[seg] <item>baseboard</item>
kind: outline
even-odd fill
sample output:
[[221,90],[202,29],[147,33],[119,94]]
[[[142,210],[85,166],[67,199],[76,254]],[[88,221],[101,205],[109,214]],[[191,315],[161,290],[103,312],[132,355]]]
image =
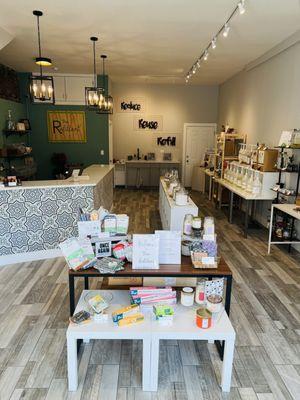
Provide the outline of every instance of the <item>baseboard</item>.
[[38,260],[49,259],[63,256],[60,249],[50,249],[48,250],[43,250],[31,252],[23,253],[17,253],[8,255],[0,256],[0,266],[11,264],[26,262]]

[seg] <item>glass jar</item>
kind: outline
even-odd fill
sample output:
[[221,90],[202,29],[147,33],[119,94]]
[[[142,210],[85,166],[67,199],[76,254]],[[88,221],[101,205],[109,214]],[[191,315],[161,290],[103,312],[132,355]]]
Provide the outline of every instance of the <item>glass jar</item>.
[[206,283],[207,279],[199,279],[197,282],[195,294],[195,302],[200,305],[201,305],[205,304],[206,300],[205,291]]
[[260,179],[259,172],[256,172],[255,175],[253,182],[252,189],[252,194],[258,195],[260,194],[262,189],[262,185]]
[[184,218],[183,229],[183,234],[190,236],[192,233],[192,229],[193,215],[191,214],[186,214]]
[[248,177],[247,182],[247,184],[246,191],[250,193],[252,193],[253,181],[253,174],[251,170],[249,168],[247,179]]

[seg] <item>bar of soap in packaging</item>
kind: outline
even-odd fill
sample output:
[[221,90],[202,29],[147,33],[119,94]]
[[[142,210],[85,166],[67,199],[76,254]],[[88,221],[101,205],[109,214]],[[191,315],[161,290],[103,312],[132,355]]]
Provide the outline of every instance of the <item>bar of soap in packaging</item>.
[[117,234],[127,234],[129,223],[129,219],[128,215],[124,214],[119,214],[115,217],[117,217]]
[[144,315],[140,313],[135,313],[137,314],[130,315],[123,318],[118,321],[118,326],[126,326],[131,325],[137,323],[143,322],[144,320]]
[[140,309],[139,305],[135,304],[132,304],[130,305],[117,310],[112,313],[112,317],[114,322],[117,322],[127,317],[137,313],[141,310]]

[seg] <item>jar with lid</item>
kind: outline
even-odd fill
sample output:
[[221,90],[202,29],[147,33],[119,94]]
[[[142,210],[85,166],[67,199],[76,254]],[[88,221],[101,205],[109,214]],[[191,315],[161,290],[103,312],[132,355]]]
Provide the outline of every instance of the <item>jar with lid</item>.
[[201,219],[200,217],[193,217],[192,226],[193,232],[195,237],[200,237],[201,235],[201,228],[202,224]]
[[205,292],[205,288],[207,279],[199,279],[197,282],[195,294],[195,302],[200,305],[201,305],[205,304],[206,300]]
[[183,233],[186,235],[190,236],[192,233],[192,229],[193,215],[191,214],[186,214],[184,218],[183,229]]
[[256,172],[255,175],[253,182],[252,189],[252,194],[260,195],[262,188],[262,184],[260,180],[259,172]]

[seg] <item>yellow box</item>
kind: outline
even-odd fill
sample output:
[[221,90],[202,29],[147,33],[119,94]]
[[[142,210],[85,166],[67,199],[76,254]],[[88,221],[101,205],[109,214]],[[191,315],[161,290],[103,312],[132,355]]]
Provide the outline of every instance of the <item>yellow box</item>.
[[125,317],[124,318],[119,320],[118,323],[119,326],[127,326],[132,324],[139,323],[144,321],[144,315],[140,313],[136,313],[136,314]]
[[131,315],[140,311],[140,309],[139,305],[135,304],[133,304],[119,309],[115,311],[112,313],[112,317],[114,322],[117,322],[127,316]]

